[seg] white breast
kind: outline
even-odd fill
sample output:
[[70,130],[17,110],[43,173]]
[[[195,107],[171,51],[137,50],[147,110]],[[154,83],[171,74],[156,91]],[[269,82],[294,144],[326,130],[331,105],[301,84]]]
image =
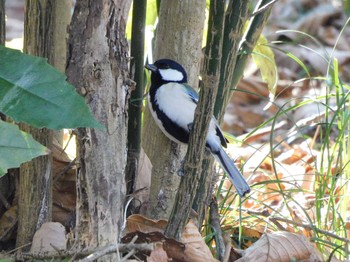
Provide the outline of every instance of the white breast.
[[183,85],[176,83],[169,83],[161,86],[157,91],[155,98],[155,100],[158,105],[160,110],[161,110],[173,121],[177,124],[185,129],[188,129],[188,125],[193,122],[196,105],[186,93],[186,89]]
[[[182,85],[177,83],[169,83],[160,87],[157,91],[155,97],[155,101],[158,105],[160,110],[161,110],[173,121],[178,125],[188,130],[190,124],[192,124],[194,119],[194,114],[197,104],[193,102],[189,95],[188,96],[186,92],[186,88]],[[207,142],[214,148],[220,147],[220,140],[216,133],[216,122],[214,118],[213,118],[210,123],[209,129],[207,137]],[[166,136],[176,142],[181,143],[173,137],[166,131],[161,122],[158,118],[156,114],[152,109],[149,101],[151,112],[157,124]]]

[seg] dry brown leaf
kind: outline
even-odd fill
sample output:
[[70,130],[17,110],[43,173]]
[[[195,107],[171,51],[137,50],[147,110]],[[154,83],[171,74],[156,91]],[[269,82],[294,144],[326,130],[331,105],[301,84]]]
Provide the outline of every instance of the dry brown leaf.
[[269,234],[265,234],[253,245],[247,249],[243,251],[243,257],[236,261],[243,262],[248,262],[252,261],[259,262],[261,261],[266,262],[288,262],[292,260],[302,261],[324,261],[318,250],[308,240],[305,236],[287,232],[276,232]]
[[127,219],[125,233],[140,231],[145,233],[154,232],[161,232],[163,233],[165,228],[167,224],[167,220],[153,220],[141,215],[135,214],[130,216]]
[[67,240],[65,234],[65,229],[63,225],[59,223],[55,222],[47,222],[42,225],[39,230],[36,231],[34,235],[32,245],[30,251],[31,253],[48,252],[57,253],[57,250],[66,250]]
[[[185,250],[185,245],[173,239],[168,238],[164,236],[161,232],[157,232],[145,233],[137,231],[138,232],[133,232],[129,233],[122,238],[122,243],[128,243],[137,236],[136,243],[161,243],[165,252],[166,252],[168,257],[174,261],[186,261],[184,252]],[[149,252],[140,251],[136,254],[138,258],[142,260],[146,260],[150,256]]]
[[149,257],[147,257],[147,261],[150,262],[168,262],[169,260],[169,258],[166,252],[163,248],[163,244],[161,243],[156,243],[155,246],[154,250],[151,253]]
[[52,219],[54,222],[58,222],[69,228],[73,226],[75,222],[76,194],[76,169],[75,164],[68,170],[63,174],[64,169],[71,163],[71,161],[68,156],[60,146],[58,143],[54,143],[53,150],[53,177],[54,181],[53,188],[53,202]]
[[[264,233],[262,233],[255,229],[257,228],[251,228],[243,226],[242,229],[242,241],[241,245],[242,249],[245,249],[251,246],[259,239],[260,239],[263,234]],[[239,231],[239,227],[234,227],[236,228],[233,228],[232,232],[234,236],[235,237],[233,238],[238,240]]]
[[[341,14],[340,10],[335,8],[332,4],[322,4],[314,8],[313,8],[305,15],[299,18],[291,28],[299,31],[306,32],[312,35],[316,35],[318,29],[326,24],[326,22],[333,18],[333,19],[339,17]],[[301,35],[295,34],[295,37],[292,39],[297,39]]]
[[209,249],[201,235],[198,229],[192,220],[190,220],[187,225],[186,225],[183,233],[181,238],[181,242],[185,244],[186,248],[184,252],[186,260],[184,261],[193,262],[200,262],[205,261],[210,262],[210,261],[214,262],[219,261],[213,257]]
[[303,158],[303,157],[307,155],[307,153],[303,148],[298,145],[294,145],[292,149],[287,151],[283,153],[277,158],[276,157],[276,161],[286,164],[292,164]]
[[[129,233],[124,236],[122,240],[123,243],[128,243],[137,235],[136,243],[143,243],[145,242],[150,243],[161,242],[162,247],[157,247],[153,255],[145,254],[147,258],[147,261],[169,261],[165,260],[164,250],[166,253],[168,258],[173,259],[173,261],[195,262],[200,262],[204,261],[215,262],[219,261],[212,257],[212,255],[208,247],[204,241],[193,221],[191,220],[186,226],[182,235],[181,242],[166,237],[160,232],[153,232],[145,233],[138,231]],[[151,224],[151,227],[146,226],[146,229],[151,229],[153,226],[158,227],[159,221],[156,221],[148,219],[139,215],[133,215],[130,219],[132,223],[132,230],[139,226],[144,228],[144,223]],[[167,221],[161,221],[160,224],[163,228],[163,222],[165,226]]]

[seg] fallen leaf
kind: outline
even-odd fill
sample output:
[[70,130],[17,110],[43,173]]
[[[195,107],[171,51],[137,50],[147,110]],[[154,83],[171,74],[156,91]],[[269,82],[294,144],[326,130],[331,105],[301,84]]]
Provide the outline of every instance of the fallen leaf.
[[136,231],[140,231],[144,233],[155,232],[155,231],[163,233],[165,228],[167,224],[167,220],[154,220],[138,214],[133,214],[135,215],[132,215],[127,218],[126,227],[126,231],[125,233],[135,232]]
[[185,256],[185,261],[192,262],[200,262],[204,261],[211,262],[215,262],[219,260],[215,259],[209,249],[199,231],[197,227],[191,219],[186,226],[183,233],[181,238],[181,242],[185,244],[186,247],[184,252]]
[[155,246],[154,250],[151,253],[149,257],[147,257],[147,262],[168,262],[169,260],[169,258],[166,252],[163,248],[163,244],[161,243],[156,243]]
[[59,223],[55,222],[47,222],[42,225],[39,230],[36,231],[34,235],[32,245],[30,251],[32,253],[38,253],[42,252],[57,253],[57,250],[62,250],[62,251],[66,250],[67,246],[67,240],[65,234],[65,229],[63,225]]
[[299,261],[323,261],[322,257],[318,250],[309,241],[305,236],[287,232],[273,232],[275,233],[265,234],[253,245],[247,249],[242,252],[243,256],[236,261],[241,262],[249,261],[261,262],[266,262]]

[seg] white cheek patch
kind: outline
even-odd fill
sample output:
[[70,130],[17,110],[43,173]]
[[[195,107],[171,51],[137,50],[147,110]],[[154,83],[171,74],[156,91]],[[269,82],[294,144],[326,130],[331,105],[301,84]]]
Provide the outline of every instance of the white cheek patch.
[[164,81],[179,81],[183,80],[183,75],[180,71],[173,69],[159,69],[159,72],[161,76]]

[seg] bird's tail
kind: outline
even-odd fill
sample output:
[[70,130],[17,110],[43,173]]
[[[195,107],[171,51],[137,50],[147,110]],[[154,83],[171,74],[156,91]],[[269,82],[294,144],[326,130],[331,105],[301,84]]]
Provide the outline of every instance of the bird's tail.
[[241,173],[235,165],[233,161],[222,148],[217,152],[213,153],[213,154],[215,158],[220,164],[227,174],[231,182],[235,187],[236,188],[237,192],[241,197],[250,192],[250,187]]

